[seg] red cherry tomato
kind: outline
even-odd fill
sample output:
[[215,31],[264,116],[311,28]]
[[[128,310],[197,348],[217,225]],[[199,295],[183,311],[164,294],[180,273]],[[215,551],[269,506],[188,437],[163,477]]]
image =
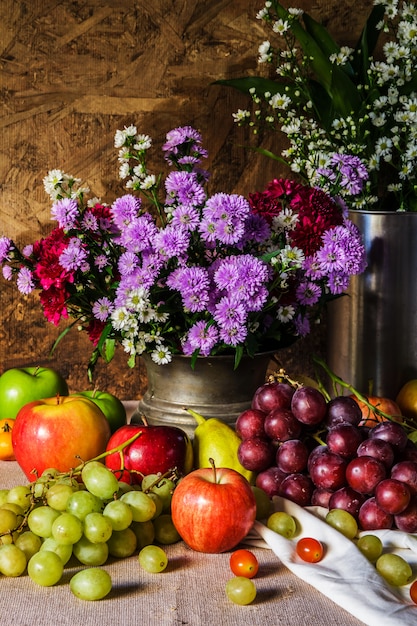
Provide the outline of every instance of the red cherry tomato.
[[320,541],[309,537],[305,537],[300,539],[297,543],[296,547],[296,551],[299,557],[303,560],[310,563],[314,563],[318,562],[322,559],[324,551],[323,546]]
[[416,604],[417,604],[417,580],[413,582],[410,588],[410,596],[412,601]]
[[256,556],[251,552],[245,549],[239,549],[231,554],[230,559],[230,566],[233,573],[237,576],[248,578],[253,578],[258,573],[259,565]]

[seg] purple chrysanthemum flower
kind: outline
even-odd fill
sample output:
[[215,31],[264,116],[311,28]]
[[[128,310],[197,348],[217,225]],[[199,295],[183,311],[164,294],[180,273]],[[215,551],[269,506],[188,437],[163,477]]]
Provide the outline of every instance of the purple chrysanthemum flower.
[[206,194],[204,189],[197,179],[197,176],[195,172],[175,171],[169,174],[166,179],[165,186],[168,195],[167,200],[167,204],[176,203],[189,207],[202,205],[206,199]]
[[208,199],[203,210],[203,218],[200,227],[200,232],[203,239],[209,241],[213,241],[217,240],[227,245],[235,244],[239,242],[245,231],[245,222],[251,211],[248,201],[242,196],[235,194],[228,194],[219,192]]
[[263,216],[259,214],[250,213],[245,221],[244,234],[242,238],[243,244],[250,243],[264,243],[271,237],[271,230],[269,224]]
[[151,214],[145,213],[142,215],[133,219],[131,223],[122,229],[118,242],[128,250],[137,253],[151,249],[153,241],[158,232],[158,229],[153,220]]
[[200,320],[193,325],[188,332],[186,340],[183,344],[183,353],[190,356],[195,350],[199,350],[202,356],[208,356],[218,340],[218,331],[215,325],[209,325],[206,321]]
[[224,327],[220,329],[219,334],[221,340],[228,345],[236,346],[244,342],[247,336],[248,331],[245,325],[234,324],[226,328]]
[[85,230],[93,232],[97,232],[99,227],[98,221],[96,216],[90,211],[86,211],[83,217],[81,224],[82,228]]
[[104,269],[105,267],[109,265],[109,261],[108,257],[104,254],[100,254],[95,258],[94,263],[94,264],[100,271]]
[[[214,275],[214,281],[219,290],[223,290],[232,295],[240,300],[245,300],[247,304],[250,297],[255,298],[262,294],[265,302],[267,296],[264,287],[269,278],[269,268],[263,261],[251,255],[241,255],[239,256],[230,256],[220,261]],[[256,306],[259,307],[259,301]]]
[[5,265],[2,267],[2,273],[4,278],[9,281],[12,280],[13,274],[11,266]]
[[186,253],[187,251],[190,239],[190,233],[184,228],[173,228],[170,224],[165,228],[160,230],[155,236],[153,243],[154,250],[162,257],[166,259],[176,257],[180,257]]
[[2,236],[0,239],[0,263],[11,260],[10,259],[10,253],[13,249],[13,245],[12,241],[8,237]]
[[347,289],[349,285],[350,279],[349,275],[344,273],[338,272],[331,272],[328,278],[327,284],[329,289],[332,294],[337,295],[341,294]]
[[210,284],[207,269],[200,267],[189,267],[185,266],[177,269],[168,277],[166,282],[167,286],[180,292],[184,307],[192,312],[203,311],[206,309],[209,298],[209,288]]
[[138,258],[134,253],[130,251],[125,251],[127,252],[122,253],[119,259],[118,264],[118,268],[121,276],[129,275],[133,273],[138,264]]
[[213,317],[221,329],[232,330],[236,327],[244,325],[247,320],[247,312],[243,303],[237,300],[232,296],[223,296],[216,305]]
[[23,267],[19,270],[16,282],[19,292],[25,295],[29,294],[35,288],[35,284],[33,280],[32,273],[28,268]]
[[70,241],[66,249],[59,255],[59,263],[66,271],[74,271],[80,269],[84,272],[89,268],[88,264],[86,261],[88,254],[84,248],[80,240],[74,237]]
[[100,321],[105,322],[108,318],[112,312],[114,308],[112,303],[108,297],[104,297],[99,299],[93,304],[92,309],[93,316]]
[[64,198],[59,200],[52,206],[51,211],[51,219],[55,219],[58,223],[59,227],[65,229],[63,230],[68,230],[75,227],[76,225],[79,212],[78,205],[76,200],[68,198]]
[[141,199],[129,194],[125,194],[125,195],[115,200],[111,207],[111,211],[114,224],[121,230],[129,224],[139,215],[141,208]]
[[173,210],[171,223],[173,227],[180,227],[192,231],[196,229],[199,223],[200,216],[198,210],[194,208],[180,205]]
[[297,286],[296,293],[297,300],[301,305],[311,306],[317,303],[321,297],[322,293],[320,286],[315,283],[311,281],[303,281]]

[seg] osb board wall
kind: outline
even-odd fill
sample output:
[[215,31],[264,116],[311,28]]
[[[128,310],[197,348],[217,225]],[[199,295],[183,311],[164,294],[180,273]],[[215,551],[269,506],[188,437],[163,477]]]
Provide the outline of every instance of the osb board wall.
[[[254,16],[263,5],[262,0],[33,0],[23,2],[0,0],[0,232],[23,244],[48,233],[51,228],[49,203],[41,181],[49,169],[59,168],[83,179],[98,197],[109,203],[122,188],[117,181],[117,155],[112,143],[115,130],[131,123],[154,138],[156,146],[160,146],[166,132],[176,126],[188,124],[201,130],[209,155],[208,166],[212,172],[211,190],[244,193],[262,188],[271,177],[283,174],[274,162],[241,147],[255,142],[247,130],[240,129],[233,123],[232,112],[249,104],[246,97],[211,83],[218,78],[234,77],[256,71],[257,47],[269,34]],[[87,339],[75,331],[70,332],[51,358],[49,352],[59,330],[44,320],[36,295],[22,298],[13,286],[0,278],[0,372],[12,366],[46,364],[57,367],[67,379],[72,391],[89,387],[86,370],[91,347]],[[359,9],[357,0],[305,0],[296,3],[324,22],[339,41],[353,43],[373,0],[364,1]],[[112,364],[97,366],[95,384],[102,389],[107,389],[123,399],[141,397],[146,386],[146,375],[143,366],[133,371],[126,367],[124,353],[120,349]],[[307,354],[312,351],[323,352],[324,332],[317,329],[310,339],[283,354],[282,365],[308,372]],[[280,152],[280,137],[263,137],[263,146]]]

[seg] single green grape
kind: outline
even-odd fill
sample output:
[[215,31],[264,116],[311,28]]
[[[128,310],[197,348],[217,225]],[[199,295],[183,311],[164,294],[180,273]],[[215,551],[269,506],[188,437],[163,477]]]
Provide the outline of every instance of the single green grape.
[[13,511],[8,509],[0,508],[0,534],[7,533],[17,528],[18,526],[18,518],[17,514]]
[[37,584],[41,586],[52,586],[59,582],[63,574],[64,565],[60,557],[54,552],[46,550],[42,551],[42,550],[32,556],[27,565],[27,571],[30,578]]
[[398,555],[390,553],[384,553],[376,560],[376,569],[388,583],[394,586],[402,586],[408,583],[412,575],[412,570],[407,561]]
[[91,461],[85,464],[81,472],[81,477],[84,484],[88,491],[102,500],[110,500],[119,489],[119,483],[115,475],[102,463],[98,461]]
[[23,532],[16,538],[15,545],[21,549],[25,554],[27,560],[28,562],[32,555],[40,550],[42,543],[42,541],[40,537],[29,530]]
[[16,577],[22,575],[26,568],[27,564],[27,559],[25,553],[18,547],[14,544],[9,544],[0,546],[0,571],[4,576],[11,577]]
[[161,497],[157,494],[152,491],[148,493],[147,492],[147,497],[151,499],[155,503],[156,507],[154,515],[152,516],[152,520],[156,519],[158,517],[162,514],[163,510],[163,501]]
[[7,497],[9,490],[7,489],[0,489],[0,508],[1,506],[1,505],[7,502]]
[[356,544],[359,549],[370,562],[375,563],[377,559],[381,556],[383,549],[383,545],[381,539],[375,535],[363,535],[358,539]]
[[42,505],[33,509],[29,514],[27,520],[28,528],[35,534],[41,537],[49,537],[52,533],[52,526],[54,522],[61,514],[59,511],[57,511],[46,505]]
[[225,590],[228,598],[234,603],[240,605],[249,605],[256,599],[257,591],[255,584],[252,579],[240,576],[235,576],[227,581]]
[[285,512],[274,512],[268,517],[267,522],[267,527],[277,533],[289,539],[295,535],[297,527],[295,519],[292,516]]
[[181,540],[181,537],[178,532],[172,521],[172,518],[170,514],[166,513],[161,515],[153,521],[156,542],[162,544],[172,544]]
[[52,508],[61,512],[65,511],[69,499],[72,495],[74,491],[72,486],[65,484],[60,483],[56,483],[49,488],[46,494],[46,501],[48,505]]
[[78,541],[83,534],[83,523],[79,518],[72,514],[67,512],[62,512],[53,523],[51,535],[57,542],[66,545],[72,545]]
[[40,548],[41,551],[47,550],[56,553],[61,559],[64,565],[68,562],[72,555],[73,549],[72,544],[65,544],[59,543],[52,537],[47,537],[43,542]]
[[139,563],[142,568],[147,572],[152,573],[159,573],[165,570],[168,564],[168,558],[166,553],[163,549],[158,546],[152,545],[148,545],[141,549],[138,556]]
[[340,532],[349,539],[353,539],[357,534],[358,530],[358,526],[356,520],[352,514],[347,511],[342,509],[338,509],[334,508],[329,511],[325,517],[325,521],[331,526]]
[[108,560],[109,549],[107,543],[91,543],[84,535],[72,548],[73,553],[80,563],[93,567],[94,566],[101,566]]
[[103,516],[108,519],[112,526],[113,530],[123,530],[131,525],[133,519],[133,515],[132,511],[130,507],[127,503],[120,500],[111,500],[105,507],[103,511]]
[[112,588],[112,582],[110,574],[104,569],[95,567],[82,570],[76,573],[70,580],[70,590],[75,596],[83,600],[92,601],[97,601],[107,596],[110,592]]
[[134,522],[129,526],[134,533],[137,539],[137,547],[139,550],[148,545],[152,544],[155,539],[155,531],[153,522],[150,519],[146,522]]
[[107,542],[110,555],[119,558],[125,558],[131,556],[135,552],[137,545],[136,535],[131,528],[127,528],[120,531],[113,531],[111,536]]
[[67,512],[71,513],[83,521],[88,514],[94,512],[101,512],[103,505],[102,500],[86,490],[79,490],[81,491],[74,492],[67,501],[66,510]]
[[21,485],[11,488],[8,492],[6,499],[6,503],[12,503],[16,504],[20,506],[23,512],[25,512],[29,509],[31,502],[31,491],[30,487]]
[[166,478],[161,478],[152,488],[152,492],[156,494],[161,498],[163,505],[163,511],[166,512],[170,510],[171,503],[172,497],[175,487],[175,483],[173,480]]
[[161,475],[162,474],[153,473],[152,474],[148,474],[143,477],[141,484],[141,488],[143,492],[147,492],[153,488],[158,482],[158,481],[162,480]]
[[141,491],[129,491],[122,495],[120,499],[121,501],[126,503],[131,507],[132,511],[133,521],[143,522],[152,519],[156,511],[156,504],[147,494]]
[[93,543],[103,543],[108,541],[112,535],[113,529],[112,525],[109,519],[105,517],[102,513],[94,512],[87,515],[84,520],[84,534],[87,539]]

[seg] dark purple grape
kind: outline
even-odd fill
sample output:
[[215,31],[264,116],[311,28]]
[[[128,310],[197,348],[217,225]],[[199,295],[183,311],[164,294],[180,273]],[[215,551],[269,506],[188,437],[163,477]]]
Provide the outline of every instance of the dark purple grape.
[[294,392],[294,388],[287,383],[275,382],[270,383],[266,383],[257,389],[254,394],[252,400],[251,407],[262,411],[268,413],[275,408],[290,408],[292,396]]
[[265,434],[272,440],[276,442],[282,442],[291,439],[298,438],[301,433],[302,427],[300,423],[289,409],[281,408],[277,408],[268,413],[265,419],[264,426]]
[[412,461],[405,460],[399,462],[391,468],[391,477],[401,481],[407,485],[412,495],[417,495],[417,463]]
[[400,514],[394,516],[394,522],[396,527],[400,530],[407,533],[417,533],[417,497],[413,496],[407,508]]
[[334,453],[327,449],[315,455],[313,459],[309,464],[309,473],[312,481],[316,487],[334,490],[337,490],[346,484],[345,473],[347,462],[339,455]]
[[371,439],[367,438],[358,447],[357,452],[357,456],[371,456],[382,462],[387,469],[391,468],[394,462],[395,455],[394,450],[390,443],[382,439]]
[[366,499],[364,495],[359,493],[348,486],[344,486],[333,493],[329,500],[328,507],[330,509],[336,508],[345,510],[358,519],[359,509]]
[[365,530],[391,529],[394,522],[394,516],[383,511],[377,504],[374,497],[370,497],[364,502],[360,508],[358,518],[360,527]]
[[307,469],[307,463],[309,456],[309,452],[307,447],[300,439],[290,439],[280,444],[276,454],[276,465],[283,471],[287,473],[300,473]]
[[240,463],[245,469],[256,472],[260,472],[271,466],[275,460],[275,449],[269,441],[264,438],[257,437],[254,437],[243,440],[239,446],[237,455]]
[[403,427],[397,422],[388,420],[381,422],[369,431],[369,438],[381,439],[391,444],[396,452],[403,452],[406,447],[408,437]]
[[355,456],[358,447],[362,441],[362,431],[357,427],[348,423],[339,423],[332,427],[329,431],[326,438],[326,443],[330,451],[340,455],[344,458],[351,458]]
[[260,488],[264,490],[267,495],[271,498],[274,496],[279,495],[280,491],[280,487],[282,482],[287,475],[287,474],[275,466],[271,466],[265,470],[258,473],[255,480],[255,485]]
[[373,495],[375,488],[380,481],[386,478],[387,472],[384,464],[376,458],[369,456],[360,456],[351,460],[346,467],[346,479],[349,486],[360,493],[367,495]]
[[374,494],[376,502],[382,510],[393,515],[397,515],[403,512],[408,507],[411,497],[410,491],[407,485],[398,480],[392,478],[388,478],[383,480],[376,486]]
[[311,501],[311,505],[316,506],[320,506],[325,508],[329,508],[329,501],[334,492],[329,489],[319,488],[315,488],[312,494]]
[[311,497],[314,490],[314,486],[309,476],[299,473],[294,473],[286,476],[281,484],[279,495],[292,501],[304,507],[310,505],[311,501]]
[[319,424],[325,417],[327,405],[324,397],[320,391],[313,387],[304,386],[297,389],[294,393],[291,403],[291,409],[295,417],[303,424],[307,426],[313,426]]
[[354,399],[348,396],[338,396],[327,402],[327,407],[325,420],[326,426],[330,428],[341,423],[349,423],[355,426],[358,426],[362,418],[362,413],[360,407]]
[[256,436],[260,437],[264,436],[264,424],[266,413],[257,409],[247,409],[240,414],[237,419],[235,425],[235,431],[241,439],[245,439]]

